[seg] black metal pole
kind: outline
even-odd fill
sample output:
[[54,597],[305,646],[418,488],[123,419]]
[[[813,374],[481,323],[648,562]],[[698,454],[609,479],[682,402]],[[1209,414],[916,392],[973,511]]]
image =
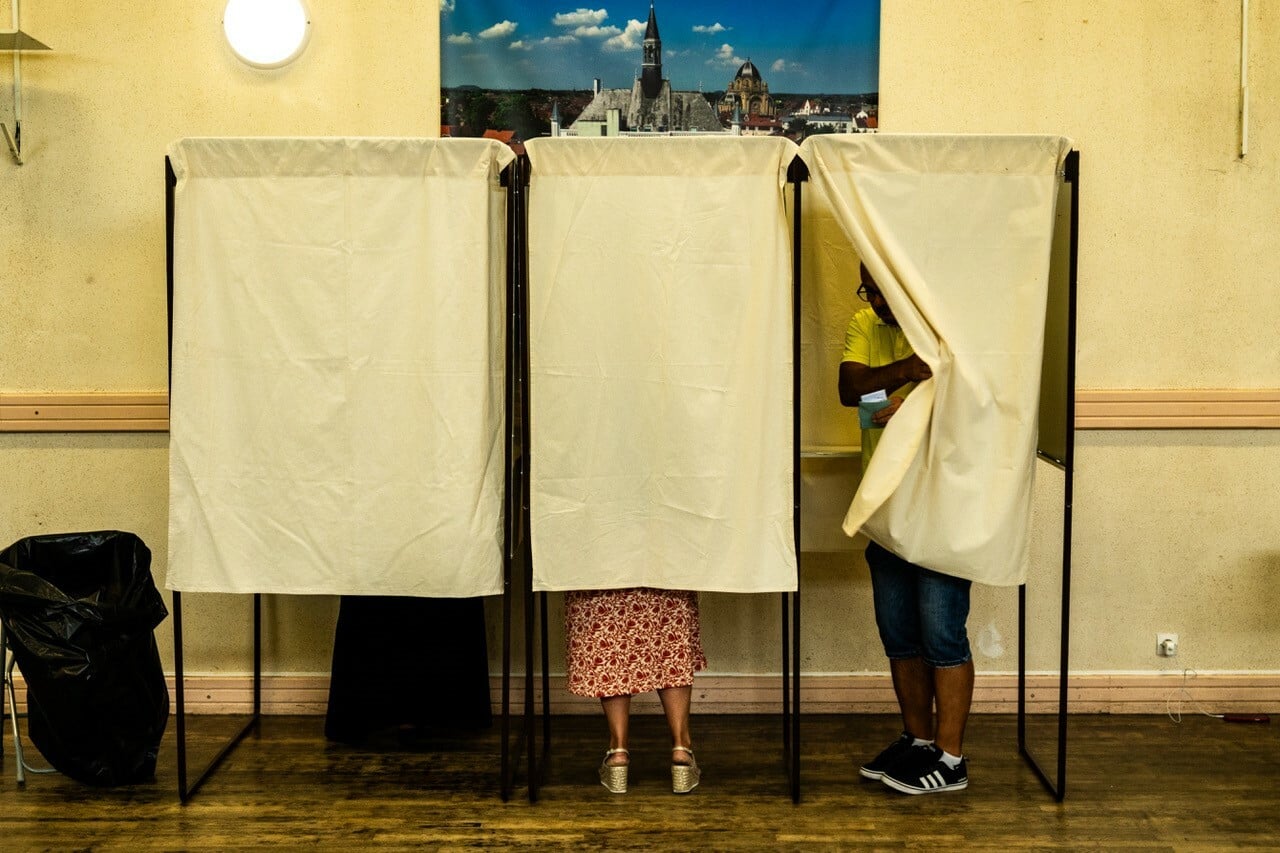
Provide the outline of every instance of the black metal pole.
[[802,547],[801,542],[802,505],[801,500],[801,429],[802,425],[801,374],[802,350],[801,337],[802,277],[802,187],[810,175],[803,161],[796,157],[789,170],[793,188],[792,295],[792,356],[793,362],[792,439],[793,532],[796,563],[796,586],[792,601],[792,689],[789,775],[793,802],[800,803],[800,708],[801,644],[800,621]]
[[[530,166],[527,155],[521,155],[517,163],[516,228],[518,247],[516,254],[516,287],[518,292],[520,348],[521,431],[523,480],[521,494],[523,546],[521,552],[526,571],[523,579],[525,644],[525,682],[524,725],[527,753],[529,802],[537,802],[539,783],[535,711],[534,648],[536,613],[534,605],[533,576],[529,523],[529,474],[531,466],[530,438],[530,354],[528,296],[528,201]],[[551,749],[548,736],[544,751]]]
[[782,658],[781,665],[782,699],[783,757],[788,773],[788,783],[790,788],[790,771],[793,746],[791,740],[791,717],[790,666],[790,618],[789,593],[783,592],[780,597],[781,605],[781,646]]
[[[167,310],[167,379],[169,386],[169,398],[171,398],[173,323],[174,276],[173,259],[176,174],[173,169],[170,158],[165,156],[166,207],[166,276]],[[167,399],[168,404],[171,410],[171,399]]]
[[261,602],[262,598],[260,593],[254,593],[253,600],[253,725],[257,724],[261,715],[262,695],[262,687],[261,683],[262,673],[262,644],[261,640],[262,632]]
[[529,802],[537,802],[539,784],[536,730],[534,660],[536,610],[534,606],[535,598],[532,588],[531,565],[526,562],[529,570],[524,589],[525,647],[525,677],[524,722],[527,756]]
[[1062,802],[1066,793],[1067,746],[1070,602],[1075,441],[1075,410],[1077,323],[1077,302],[1080,180],[1079,175],[1079,152],[1071,151],[1065,161],[1066,178],[1072,185],[1071,199],[1068,310],[1068,347],[1067,380],[1068,394],[1066,420],[1067,432],[1064,495],[1063,560],[1060,657],[1058,743],[1058,781],[1055,798]]
[[1017,748],[1020,755],[1027,756],[1026,729],[1026,702],[1025,698],[1026,688],[1026,583],[1018,586],[1018,614],[1017,619],[1018,633],[1017,656],[1018,665],[1017,680]]
[[540,763],[541,781],[545,782],[550,763],[549,756],[551,737],[551,722],[550,699],[548,623],[548,592],[539,592],[541,636],[541,674],[542,696],[542,759]]
[[512,564],[514,559],[515,525],[519,517],[514,466],[517,458],[516,439],[516,388],[515,343],[517,322],[514,257],[516,250],[514,235],[515,212],[513,199],[516,183],[513,163],[502,172],[501,183],[508,191],[505,218],[506,237],[505,270],[506,317],[504,367],[505,430],[504,465],[503,578],[502,611],[502,655],[500,733],[500,797],[503,802],[508,802],[513,787],[509,738],[510,733],[511,627]]
[[185,804],[188,798],[189,791],[187,783],[187,748],[185,718],[185,703],[183,637],[181,595],[179,591],[172,591],[175,666],[176,722],[176,743],[178,782],[180,802]]

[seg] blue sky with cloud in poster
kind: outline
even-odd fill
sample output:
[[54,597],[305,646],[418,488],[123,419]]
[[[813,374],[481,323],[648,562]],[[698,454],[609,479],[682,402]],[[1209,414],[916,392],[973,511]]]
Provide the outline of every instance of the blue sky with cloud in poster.
[[[878,91],[880,0],[826,0],[822,2],[758,0],[654,0],[663,51],[663,71],[676,90],[724,90],[743,61],[751,59],[773,92],[852,94]],[[469,84],[491,89],[589,89],[597,76],[605,88],[629,88],[639,71],[649,0],[612,0],[598,5],[542,0],[441,0],[442,84],[447,87]]]

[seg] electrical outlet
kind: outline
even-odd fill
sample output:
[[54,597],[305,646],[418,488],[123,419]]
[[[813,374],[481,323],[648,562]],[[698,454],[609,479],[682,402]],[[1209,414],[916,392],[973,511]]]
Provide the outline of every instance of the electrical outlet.
[[1162,632],[1157,634],[1157,642],[1156,655],[1166,657],[1176,657],[1178,650],[1178,635],[1175,633],[1166,633]]

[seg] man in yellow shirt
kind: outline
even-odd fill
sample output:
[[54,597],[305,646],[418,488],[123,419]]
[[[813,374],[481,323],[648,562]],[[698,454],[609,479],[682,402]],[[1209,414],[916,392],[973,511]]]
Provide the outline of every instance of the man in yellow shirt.
[[[859,769],[861,775],[905,793],[919,794],[967,788],[967,764],[961,748],[972,696],[974,669],[965,626],[969,609],[970,582],[909,563],[872,540],[865,554],[870,569],[877,626],[887,655],[904,728],[900,737]],[[856,313],[849,324],[839,376],[839,392],[842,405],[875,411],[862,422],[862,459],[864,472],[882,431],[916,383],[932,377],[931,369],[915,354],[866,266],[861,266],[859,294],[871,306]]]

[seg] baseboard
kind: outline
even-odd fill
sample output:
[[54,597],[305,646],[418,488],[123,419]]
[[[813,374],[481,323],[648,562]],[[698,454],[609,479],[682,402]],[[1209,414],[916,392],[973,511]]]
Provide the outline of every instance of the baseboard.
[[[1280,713],[1280,674],[1204,674],[1185,677],[1179,672],[1160,674],[1087,674],[1071,676],[1068,686],[1068,708],[1071,713],[1149,714],[1181,709],[1183,713],[1207,712]],[[888,675],[814,675],[801,678],[802,714],[891,713],[897,709]],[[774,713],[781,709],[782,689],[779,676],[709,675],[695,680],[694,713],[721,714]],[[312,715],[325,713],[329,679],[327,675],[268,675],[262,679],[262,713],[269,715]],[[249,675],[215,676],[188,676],[185,683],[185,708],[191,714],[243,714],[252,710],[252,683]],[[973,713],[1014,713],[1017,709],[1017,675],[979,675],[975,682]],[[563,675],[550,678],[550,709],[553,714],[599,714],[599,701],[567,693]],[[1028,712],[1053,713],[1057,708],[1058,680],[1054,676],[1028,675]],[[511,685],[512,712],[520,714],[524,700],[524,677],[514,676]],[[661,713],[654,694],[635,697],[634,713]],[[14,676],[20,714],[25,711],[25,689],[20,676]],[[501,678],[493,678],[491,692],[495,711],[500,710]],[[535,706],[541,710],[541,684],[535,684]],[[174,679],[168,676],[170,692],[174,697]]]

